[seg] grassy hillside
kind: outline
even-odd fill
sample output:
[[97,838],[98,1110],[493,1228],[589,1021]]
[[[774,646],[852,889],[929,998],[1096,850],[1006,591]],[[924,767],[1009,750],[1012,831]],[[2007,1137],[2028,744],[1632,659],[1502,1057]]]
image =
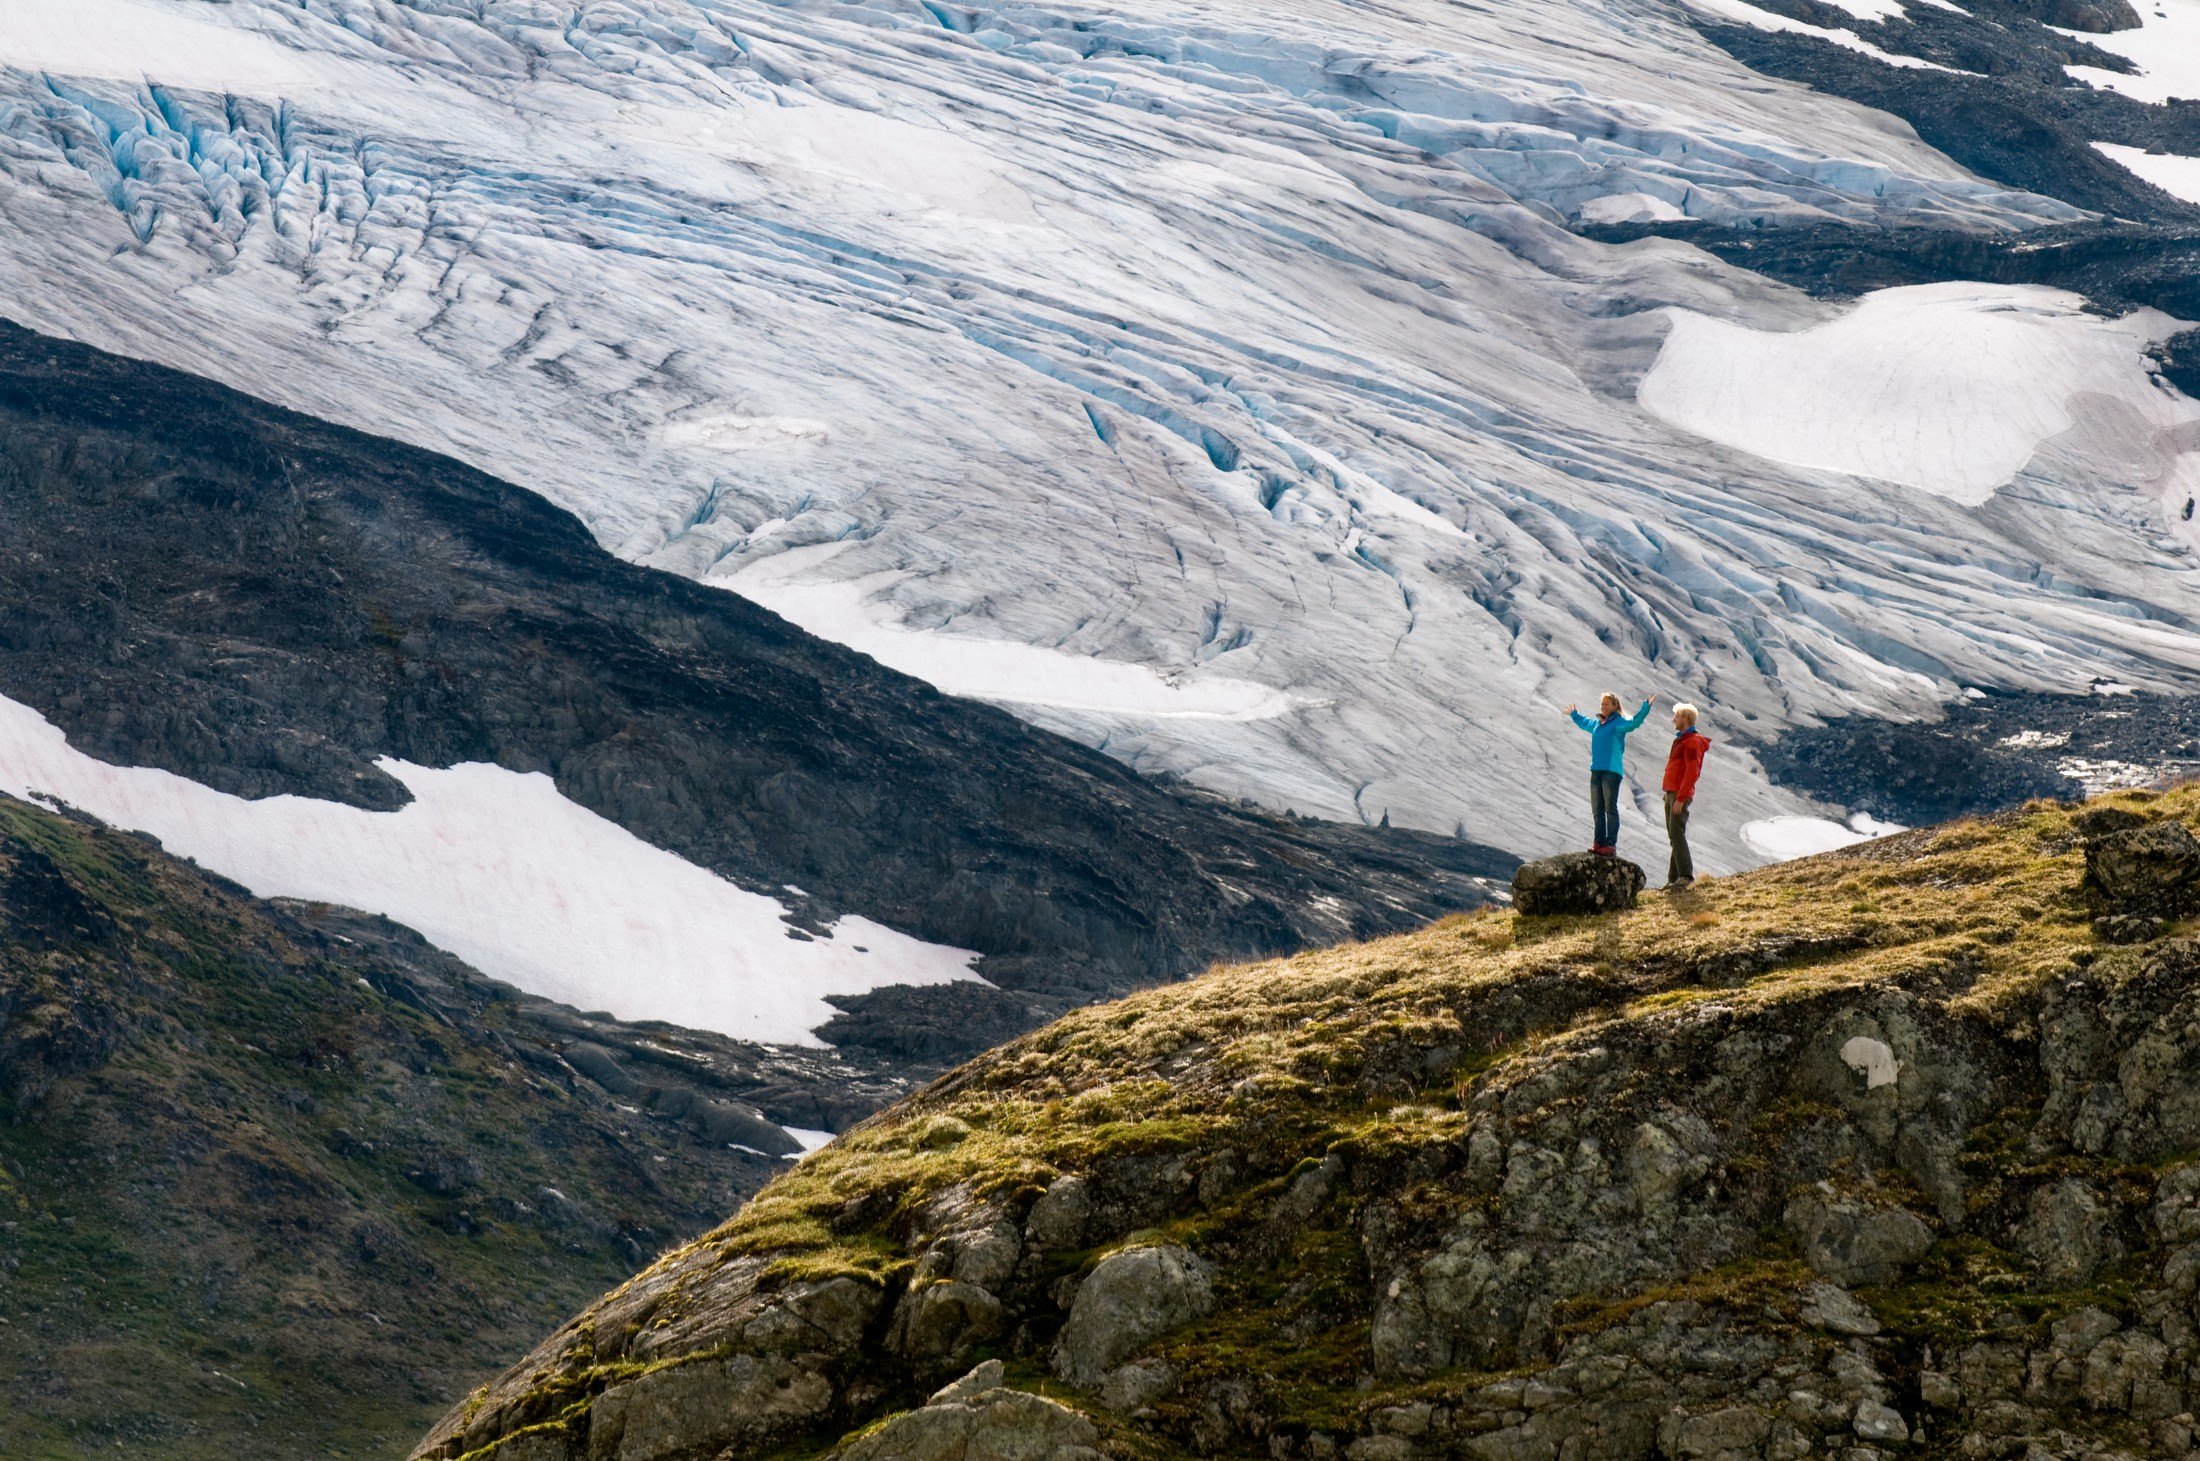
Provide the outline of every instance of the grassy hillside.
[[735,1204],[779,1164],[690,1138],[681,1125],[620,1107],[564,1065],[510,995],[399,931],[330,910],[266,904],[161,854],[152,843],[0,798],[0,1454],[14,1460],[116,1453],[175,1458],[397,1455],[457,1395],[577,1304]]
[[[571,1457],[948,1456],[919,1432],[970,1425],[1003,1395],[989,1375],[925,1410],[932,1389],[993,1358],[1007,1386],[1059,1401],[1030,1455],[1171,1456],[1581,1458],[1638,1456],[2185,1455],[2200,1251],[2200,942],[2173,923],[2126,947],[2097,935],[2072,808],[2045,804],[1727,879],[1602,919],[1454,918],[1412,935],[1237,968],[1077,1013],[967,1065],[780,1178],[731,1221],[614,1290],[446,1419],[419,1454],[524,1461]],[[2148,819],[2200,821],[2200,793],[2117,797]]]

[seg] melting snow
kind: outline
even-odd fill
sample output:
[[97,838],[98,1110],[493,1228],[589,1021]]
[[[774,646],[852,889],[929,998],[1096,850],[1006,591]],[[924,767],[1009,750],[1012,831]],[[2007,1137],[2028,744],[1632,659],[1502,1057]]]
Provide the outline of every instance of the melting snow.
[[[1740,0],[1685,0],[1692,8],[1725,21],[1747,25],[1760,30],[1806,35],[1855,51],[1897,68],[1950,71],[1954,69],[1917,57],[1887,51],[1846,30],[1817,26],[1744,3]],[[1872,0],[1834,0],[1840,8],[1865,21],[1903,13],[1900,5]]]
[[2149,183],[2185,201],[2200,203],[2200,158],[2164,153],[2154,153],[2132,146],[2095,141],[2093,145],[2101,153]]
[[2095,67],[2072,66],[2065,68],[2073,78],[2149,103],[2160,104],[2174,97],[2200,100],[2200,0],[2137,0],[2135,7],[2142,21],[2139,28],[2102,34],[2063,31],[2066,35],[2130,60],[2140,68],[2137,74],[2126,74]]
[[895,984],[934,984],[973,978],[971,952],[927,944],[865,919],[846,916],[819,940],[790,940],[779,901],[740,887],[641,840],[561,796],[550,778],[477,763],[436,770],[385,759],[380,766],[407,786],[415,800],[396,812],[374,812],[294,795],[247,801],[160,770],[111,766],[80,753],[34,709],[0,698],[0,791],[57,798],[115,825],[153,834],[172,852],[248,886],[254,893],[329,902],[386,915],[483,971],[535,994],[628,1019],[658,1019],[756,1041],[818,1045],[810,1031],[837,1013],[825,998]]
[[1766,861],[1780,862],[1840,849],[1871,839],[1867,834],[1824,818],[1793,815],[1754,820],[1743,825],[1741,835],[1746,845]]
[[907,575],[888,573],[853,579],[803,576],[823,568],[841,545],[787,550],[723,581],[728,587],[816,635],[854,648],[890,667],[924,680],[948,693],[1015,704],[1175,719],[1260,720],[1288,713],[1296,703],[1291,695],[1246,680],[1196,673],[1175,679],[1142,665],[1107,660],[1009,640],[912,629],[876,618],[867,606]]
[[1792,332],[1763,331],[1683,310],[1672,311],[1674,327],[1638,394],[1645,409],[1681,428],[1773,461],[1894,482],[1965,504],[1983,503],[2025,467],[2043,443],[2078,424],[2078,397],[2096,420],[2113,404],[2160,433],[2200,419],[2200,405],[2163,390],[2147,369],[2144,347],[2180,328],[2170,317],[2146,310],[2112,322],[2087,314],[2078,295],[2052,289],[1952,283],[1879,290],[1830,323]]
[[830,1131],[810,1129],[787,1126],[780,1128],[801,1145],[801,1156],[805,1156],[818,1150],[833,1140],[836,1134]]

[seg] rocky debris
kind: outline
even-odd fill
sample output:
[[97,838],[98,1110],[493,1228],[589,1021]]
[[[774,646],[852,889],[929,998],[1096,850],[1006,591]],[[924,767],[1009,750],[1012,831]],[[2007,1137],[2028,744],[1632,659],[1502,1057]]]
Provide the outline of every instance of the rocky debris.
[[2088,838],[2085,843],[2086,887],[2104,914],[2174,918],[2200,909],[2200,839],[2177,821],[2159,821]]
[[[454,1413],[416,1454],[444,1461],[501,1436],[559,1434],[563,1461],[599,1455],[593,1409],[623,1366],[681,1355],[773,1357],[755,1314],[805,1287],[767,1272],[870,1263],[880,1317],[803,1361],[834,1393],[820,1417],[731,1453],[847,1454],[876,1436],[974,1435],[975,1421],[922,1419],[946,1361],[896,1338],[937,1291],[955,1294],[953,1334],[980,1312],[991,1335],[953,1363],[1002,1360],[942,1393],[965,1409],[995,1386],[1071,1383],[1091,1399],[1092,1448],[1114,1454],[1265,1455],[1283,1461],[1885,1460],[1900,1455],[2082,1461],[2193,1455],[2200,1344],[2200,939],[2106,947],[2092,938],[2079,836],[2066,811],[2043,806],[1992,824],[1926,832],[1718,882],[1685,912],[1661,900],[1596,924],[1528,927],[1518,914],[1444,925],[1408,939],[1208,977],[1074,1017],[977,1062],[843,1139],[708,1242],[666,1257]],[[1736,990],[1685,982],[1696,971],[1774,944],[1796,952]],[[2198,791],[2121,802],[2178,824],[2200,815]],[[725,1422],[689,1437],[697,1459],[727,1446]],[[807,1222],[837,1237],[789,1240]]]
[[1076,1287],[1069,1317],[1054,1348],[1054,1371],[1064,1382],[1087,1388],[1098,1387],[1119,1364],[1160,1336],[1213,1311],[1212,1267],[1203,1259],[1181,1246],[1133,1246],[1110,1254]]
[[1512,890],[1515,910],[1529,915],[1602,914],[1632,908],[1647,879],[1641,867],[1620,857],[1576,852],[1525,862],[1513,875]]
[[1047,1398],[1004,1386],[1002,1364],[995,1359],[980,1366],[962,1380],[939,1391],[923,1408],[899,1414],[836,1453],[838,1461],[1102,1461],[1097,1427],[1081,1413]]

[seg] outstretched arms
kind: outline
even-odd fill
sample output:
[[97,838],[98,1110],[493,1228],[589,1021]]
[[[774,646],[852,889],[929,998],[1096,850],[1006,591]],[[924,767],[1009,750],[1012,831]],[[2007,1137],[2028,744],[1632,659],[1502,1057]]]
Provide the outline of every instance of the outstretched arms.
[[1648,697],[1642,703],[1638,711],[1624,721],[1623,726],[1626,731],[1630,732],[1641,727],[1647,718],[1653,706],[1654,697]]
[[1581,713],[1575,705],[1569,704],[1566,708],[1566,713],[1577,727],[1586,732],[1594,732],[1597,723],[1589,717]]

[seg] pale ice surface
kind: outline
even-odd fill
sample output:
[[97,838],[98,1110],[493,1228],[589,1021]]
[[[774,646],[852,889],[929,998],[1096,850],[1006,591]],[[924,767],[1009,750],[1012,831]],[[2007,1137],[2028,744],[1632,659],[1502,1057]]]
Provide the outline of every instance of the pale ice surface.
[[387,915],[486,973],[550,999],[628,1019],[656,1019],[767,1043],[820,1044],[810,1031],[836,1014],[826,995],[859,993],[888,984],[933,984],[971,978],[972,952],[923,943],[857,916],[839,919],[826,938],[792,939],[779,901],[740,888],[640,839],[562,797],[549,777],[476,763],[435,770],[386,759],[379,765],[406,785],[415,800],[395,812],[375,812],[293,795],[248,801],[156,769],[116,767],[87,757],[33,709],[0,697],[0,791],[58,799],[120,827],[153,834],[170,851],[235,880],[260,896],[311,899]]
[[792,1127],[782,1127],[782,1129],[800,1145],[801,1151],[796,1160],[815,1152],[834,1140],[836,1134],[830,1131]]
[[[1592,243],[1568,222],[1684,217],[1763,229],[1830,219],[2007,234],[2080,216],[2065,204],[1980,181],[1887,116],[1741,68],[1665,0],[1509,0],[1492,6],[1157,0],[1042,6],[739,0],[231,0],[104,0],[198,28],[186,45],[103,44],[20,25],[0,69],[0,308],[30,326],[205,374],[284,405],[451,453],[569,507],[617,554],[749,594],[838,639],[1155,771],[1301,813],[1456,831],[1533,856],[1580,840],[1584,752],[1557,707],[1607,688],[1697,701],[1718,741],[1695,818],[1707,872],[1759,860],[1741,825],[1809,808],[1771,787],[1741,743],[1827,714],[1928,712],[1956,684],[2062,689],[2103,673],[2155,688],[2200,668],[2192,545],[2164,524],[2160,428],[2119,386],[1981,507],[1903,485],[1746,457],[1642,410],[1635,392],[1677,317],[1773,336],[1833,322],[1842,312],[1676,242]],[[1629,826],[1656,827],[1654,773],[1628,799]]]
[[2200,158],[2164,153],[2151,153],[2142,148],[2096,141],[2093,146],[2104,155],[2146,181],[2174,196],[2189,202],[2200,203]]
[[1967,505],[1982,504],[2014,479],[2047,440],[2073,430],[2082,414],[2121,413],[2134,447],[2150,442],[2167,474],[2200,416],[2200,405],[2168,390],[2148,368],[2144,348],[2184,327],[2155,311],[2111,321],[2086,313],[2080,296],[2047,288],[1949,283],[1880,290],[1828,323],[1804,330],[1768,331],[1681,310],[1638,395],[1649,411],[1680,428],[1773,461],[1896,483]]
[[2099,88],[2117,91],[2143,102],[2159,105],[2173,97],[2200,100],[2200,0],[2133,0],[2142,23],[2139,28],[2102,34],[2062,32],[2135,63],[2141,69],[2132,75],[2095,67],[2067,66],[2068,74]]
[[199,4],[181,5],[154,0],[8,0],[0,6],[0,66],[47,70],[65,75],[137,82],[152,77],[168,85],[208,90],[277,88],[292,93],[315,90],[331,82],[334,69],[231,20],[250,16],[250,8]]

